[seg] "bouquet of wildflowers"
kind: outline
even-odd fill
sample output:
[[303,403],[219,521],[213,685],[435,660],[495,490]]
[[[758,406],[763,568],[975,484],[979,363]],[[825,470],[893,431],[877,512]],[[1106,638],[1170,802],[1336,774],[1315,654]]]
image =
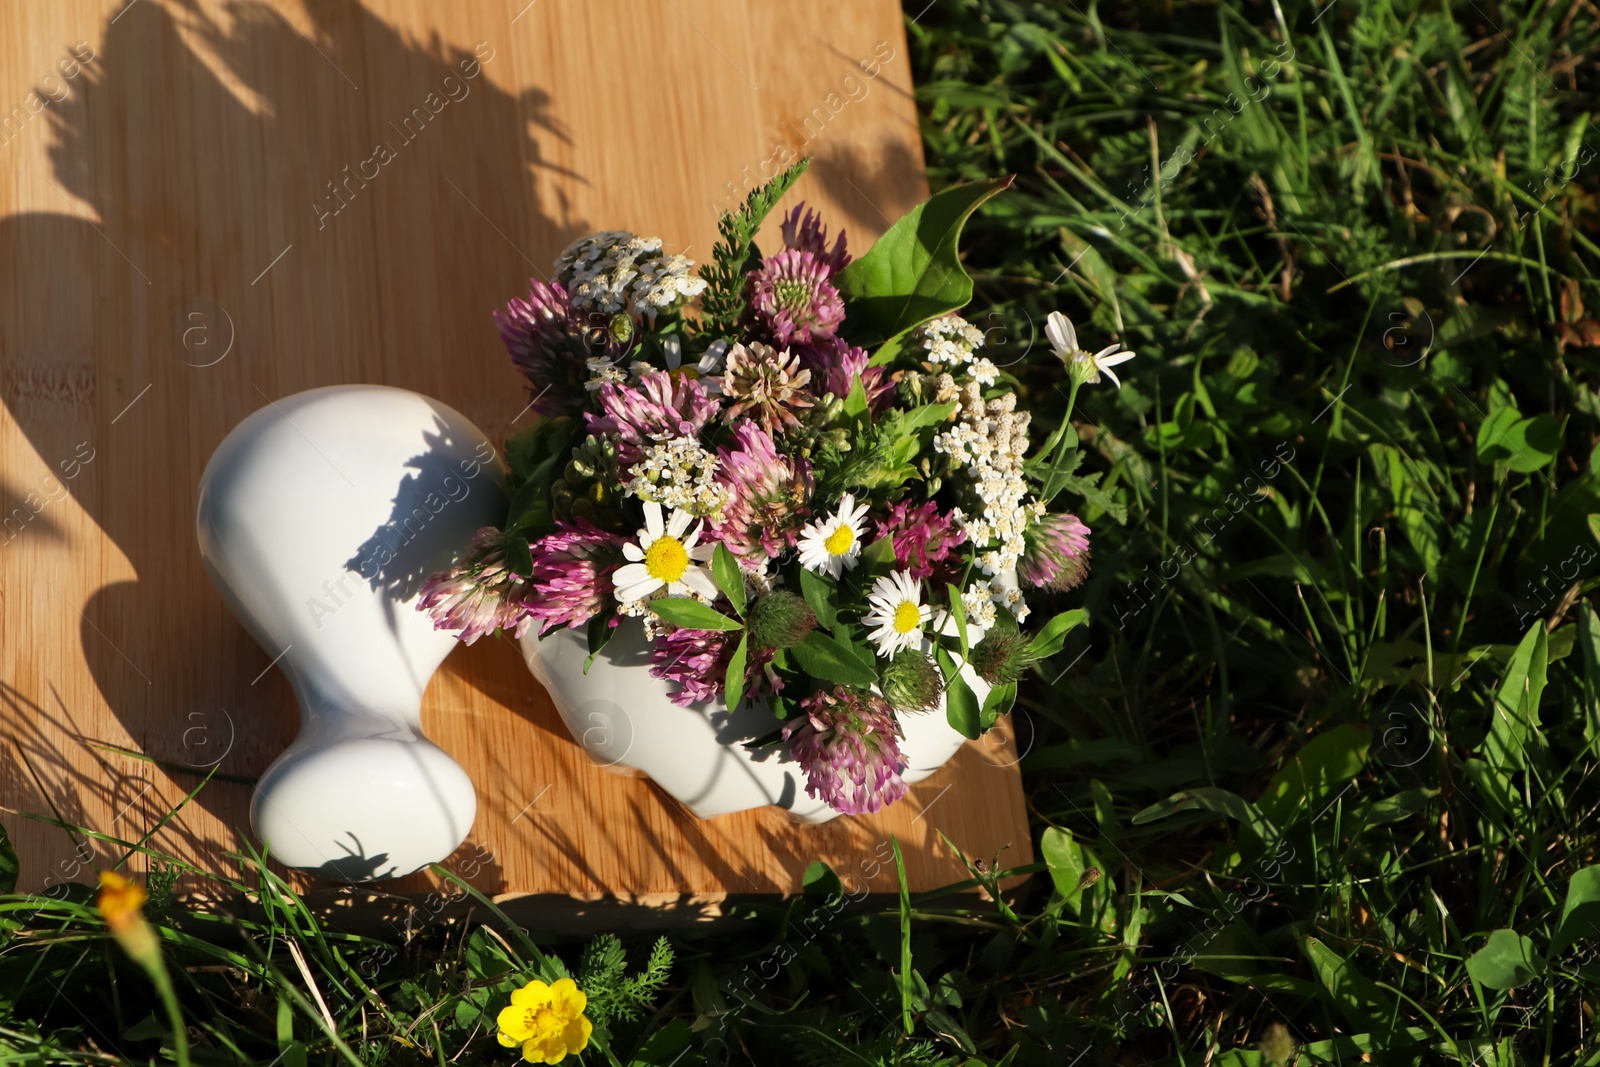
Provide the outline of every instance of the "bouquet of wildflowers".
[[[763,701],[782,723],[764,742],[787,745],[808,775],[808,792],[845,813],[873,812],[904,794],[900,717],[944,711],[954,729],[974,738],[1010,709],[1022,671],[1058,650],[1083,611],[1065,612],[1030,633],[1029,590],[1070,590],[1083,580],[1089,557],[1089,528],[1049,504],[1068,488],[1115,510],[1092,479],[1077,475],[1077,440],[1065,418],[1030,457],[1028,419],[1001,369],[983,355],[984,334],[955,313],[972,295],[955,250],[964,219],[1010,180],[956,187],[919,206],[859,259],[803,205],[781,217],[782,250],[763,256],[753,241],[758,228],[805,166],[804,162],[750,195],[739,213],[724,214],[712,262],[698,272],[685,256],[664,254],[661,240],[613,230],[581,237],[559,257],[554,281],[539,281],[495,315],[504,341],[528,384],[535,423],[506,444],[512,498],[505,527],[481,529],[460,564],[428,580],[420,607],[469,643],[485,633],[585,627],[592,661],[619,625],[637,619],[652,642],[653,675],[675,682],[677,703]],[[1132,353],[1081,350],[1071,323],[1056,312],[1046,330],[1074,395]],[[962,675],[965,664],[984,682],[982,699]]]

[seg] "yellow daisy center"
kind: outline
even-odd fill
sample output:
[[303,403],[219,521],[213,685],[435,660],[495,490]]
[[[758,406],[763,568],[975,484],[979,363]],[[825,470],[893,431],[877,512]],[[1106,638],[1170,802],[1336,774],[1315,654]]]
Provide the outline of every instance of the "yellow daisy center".
[[841,524],[823,541],[823,547],[832,555],[842,555],[849,551],[855,541],[855,535],[851,527],[847,524]]
[[669,584],[677,582],[682,578],[688,568],[689,560],[688,552],[681,540],[668,536],[663,536],[654,541],[646,551],[644,561],[647,571],[651,577]]
[[921,618],[919,606],[911,601],[903,601],[896,609],[893,621],[895,630],[902,635],[920,628]]

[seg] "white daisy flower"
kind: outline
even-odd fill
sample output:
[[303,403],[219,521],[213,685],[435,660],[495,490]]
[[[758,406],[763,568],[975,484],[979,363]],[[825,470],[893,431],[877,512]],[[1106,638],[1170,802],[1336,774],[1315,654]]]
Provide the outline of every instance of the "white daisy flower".
[[709,560],[715,551],[715,544],[698,545],[700,526],[687,511],[674,510],[664,522],[662,505],[653,501],[644,503],[646,526],[638,531],[638,543],[624,545],[624,556],[631,561],[617,570],[614,577],[616,599],[625,606],[636,605],[663,588],[668,596],[696,596],[710,602],[719,594],[711,571],[696,563]]
[[[721,385],[719,375],[723,366],[724,356],[729,347],[728,341],[722,340],[714,341],[694,366],[686,368],[683,364],[681,339],[676,335],[670,335],[661,342],[668,372],[675,378],[682,374],[698,379],[710,395],[721,395]],[[631,366],[636,375],[653,368],[642,362],[635,361]]]
[[1071,370],[1076,365],[1086,384],[1097,384],[1102,373],[1120,388],[1120,380],[1109,368],[1134,358],[1135,352],[1123,350],[1121,344],[1113,344],[1093,354],[1080,347],[1072,321],[1060,312],[1051,312],[1047,318],[1046,332],[1055,353]]
[[872,610],[863,617],[863,623],[878,627],[867,636],[878,646],[878,655],[890,658],[900,651],[916,647],[922,639],[924,624],[931,620],[931,607],[922,603],[921,584],[906,571],[897,571],[877,579],[867,599]]
[[847,493],[842,495],[839,507],[823,522],[807,524],[802,530],[798,542],[800,564],[805,568],[837,580],[844,569],[852,569],[857,563],[861,550],[861,540],[868,508],[866,503],[856,505],[852,494]]

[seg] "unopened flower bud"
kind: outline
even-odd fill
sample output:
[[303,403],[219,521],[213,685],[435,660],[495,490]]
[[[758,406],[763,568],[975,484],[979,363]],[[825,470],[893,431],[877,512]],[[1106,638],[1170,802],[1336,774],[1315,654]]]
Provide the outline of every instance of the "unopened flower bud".
[[1028,650],[1029,640],[1022,632],[1000,624],[989,631],[979,643],[971,649],[971,662],[978,675],[992,685],[1015,684],[1022,671],[1034,660]]
[[800,643],[817,625],[816,615],[803,598],[786,590],[776,590],[754,601],[748,612],[749,634],[756,648],[789,648]]
[[619,312],[612,316],[607,325],[607,331],[613,340],[620,344],[626,344],[632,336],[634,329],[634,322],[626,312]]
[[943,691],[943,680],[939,670],[924,653],[916,650],[902,650],[881,670],[881,687],[884,697],[897,711],[910,712],[930,711],[937,706]]

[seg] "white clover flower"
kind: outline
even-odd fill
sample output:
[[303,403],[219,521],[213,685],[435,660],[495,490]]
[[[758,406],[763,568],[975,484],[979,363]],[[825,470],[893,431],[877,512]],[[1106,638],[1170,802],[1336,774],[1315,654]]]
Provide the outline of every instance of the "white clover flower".
[[1074,326],[1069,318],[1059,312],[1051,312],[1047,318],[1046,333],[1055,353],[1067,367],[1068,371],[1087,384],[1097,384],[1102,373],[1120,388],[1120,381],[1110,368],[1133,358],[1136,353],[1122,349],[1120,344],[1113,344],[1093,354],[1080,347]]
[[837,580],[844,569],[853,569],[860,556],[864,521],[869,509],[866,503],[857,505],[852,494],[844,493],[837,509],[823,521],[806,524],[798,539],[799,561],[804,568]]
[[916,647],[922,639],[924,625],[931,619],[932,609],[922,602],[921,584],[906,571],[896,571],[877,580],[867,598],[871,609],[861,620],[865,625],[878,627],[867,636],[877,645],[878,656],[892,658],[897,652]]

